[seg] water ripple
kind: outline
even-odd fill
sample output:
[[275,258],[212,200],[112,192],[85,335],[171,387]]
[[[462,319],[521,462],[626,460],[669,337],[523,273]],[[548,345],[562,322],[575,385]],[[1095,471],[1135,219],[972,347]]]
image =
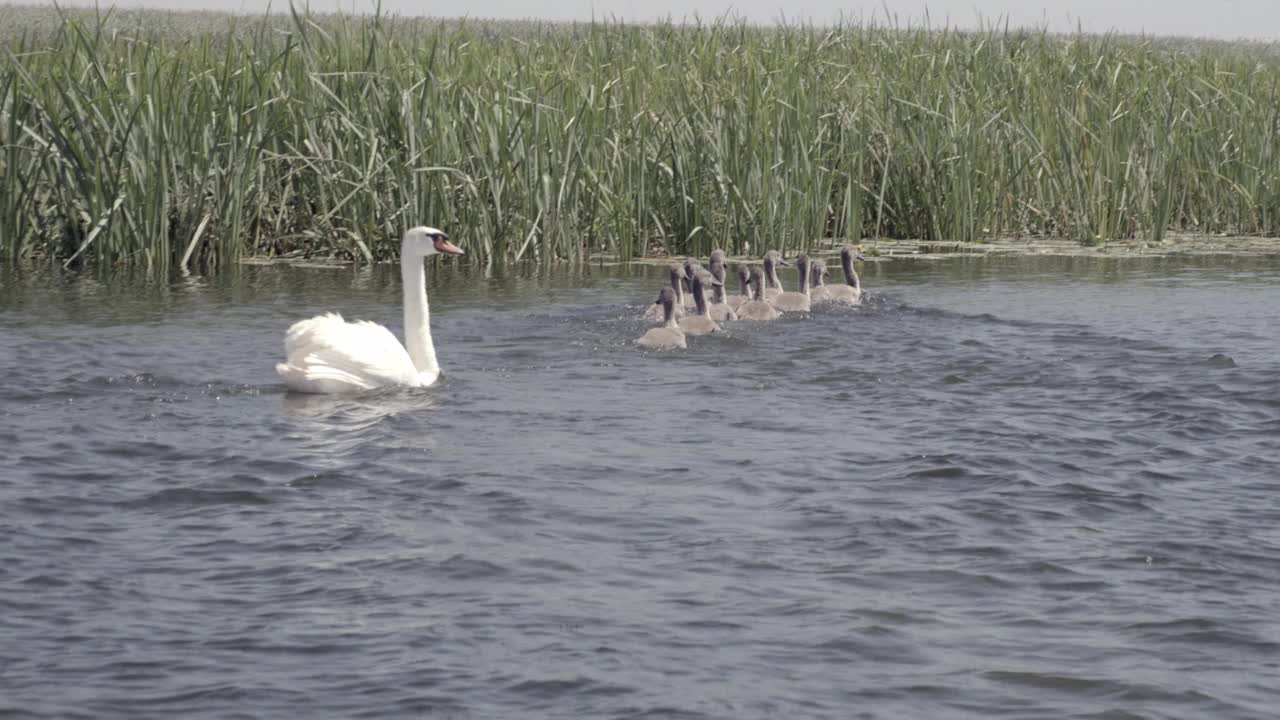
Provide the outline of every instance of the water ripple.
[[677,353],[637,352],[641,309],[661,274],[592,268],[587,276],[433,274],[432,319],[445,376],[435,387],[332,398],[285,394],[270,370],[289,320],[332,307],[400,329],[395,268],[335,272],[250,267],[239,280],[147,290],[84,285],[71,303],[66,282],[6,285],[0,304],[0,465],[0,714],[21,717],[458,717],[758,718],[933,717],[1267,717],[1280,700],[1277,633],[1280,395],[1273,309],[1280,306],[1280,267],[1133,266],[1125,283],[1094,265],[892,263],[868,269],[869,302],[758,325],[734,325]]

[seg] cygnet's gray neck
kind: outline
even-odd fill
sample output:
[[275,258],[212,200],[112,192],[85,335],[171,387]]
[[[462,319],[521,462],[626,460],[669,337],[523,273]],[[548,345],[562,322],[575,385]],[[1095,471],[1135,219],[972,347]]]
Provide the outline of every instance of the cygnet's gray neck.
[[853,259],[851,253],[842,253],[842,265],[844,273],[846,277],[846,283],[850,286],[860,289],[860,279],[853,267]]
[[705,287],[701,279],[695,277],[693,283],[694,298],[697,314],[705,316],[709,314],[705,296]]

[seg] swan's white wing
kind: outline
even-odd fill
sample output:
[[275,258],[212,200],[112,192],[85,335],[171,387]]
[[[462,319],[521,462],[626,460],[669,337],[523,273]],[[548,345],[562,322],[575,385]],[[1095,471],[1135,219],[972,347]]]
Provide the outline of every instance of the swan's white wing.
[[396,337],[384,327],[368,321],[346,322],[340,315],[331,313],[294,323],[287,332],[285,346],[287,362],[277,365],[277,372],[290,388],[298,391],[325,393],[369,389],[392,385],[416,386],[420,384],[419,375],[408,353]]

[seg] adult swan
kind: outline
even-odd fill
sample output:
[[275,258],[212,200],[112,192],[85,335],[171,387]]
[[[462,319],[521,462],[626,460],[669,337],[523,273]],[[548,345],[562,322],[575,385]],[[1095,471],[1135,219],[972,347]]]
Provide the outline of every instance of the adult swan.
[[430,331],[423,258],[436,254],[462,255],[463,251],[451,243],[446,234],[434,228],[419,226],[408,230],[403,237],[401,249],[401,269],[403,282],[405,346],[386,327],[367,321],[347,322],[339,314],[330,313],[297,322],[290,327],[285,338],[286,363],[276,364],[276,371],[290,390],[311,393],[335,393],[365,390],[388,386],[426,387],[438,380],[440,372]]

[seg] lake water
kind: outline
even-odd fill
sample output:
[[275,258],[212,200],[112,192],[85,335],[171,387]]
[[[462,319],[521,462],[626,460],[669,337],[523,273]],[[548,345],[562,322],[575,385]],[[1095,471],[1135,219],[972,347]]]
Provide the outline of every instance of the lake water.
[[445,376],[435,388],[339,398],[287,395],[273,373],[289,323],[331,308],[401,330],[398,271],[245,266],[233,277],[162,284],[37,275],[0,278],[0,716],[24,718],[903,718],[1270,718],[1280,698],[1280,260],[979,259],[867,264],[870,303],[691,339],[688,351],[658,353],[631,345],[646,327],[637,317],[664,281],[662,268],[517,269],[498,279],[440,264],[429,271],[433,326]]

